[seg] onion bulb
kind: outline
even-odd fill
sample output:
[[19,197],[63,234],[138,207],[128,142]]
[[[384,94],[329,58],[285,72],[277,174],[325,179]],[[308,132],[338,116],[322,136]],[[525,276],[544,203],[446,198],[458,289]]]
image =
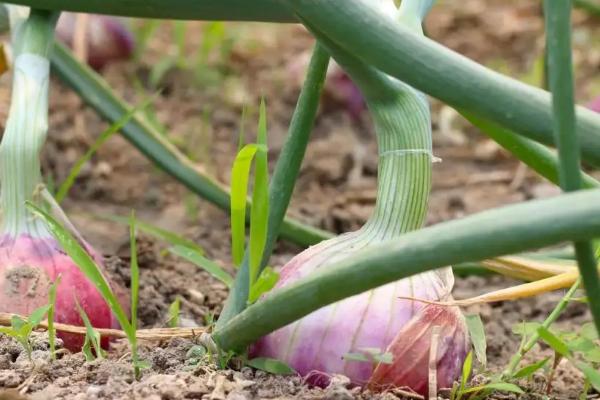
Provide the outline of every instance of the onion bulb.
[[[90,14],[86,20],[85,33],[85,40],[87,60],[88,64],[98,71],[110,63],[116,61],[129,59],[132,55],[134,51],[134,40],[133,35],[126,25],[119,19],[115,17],[95,14]],[[77,18],[78,14],[67,12],[62,13],[56,28],[56,35],[59,40],[71,47],[74,46]]]
[[[100,266],[102,262],[88,244],[77,234],[56,203],[42,186],[39,155],[47,134],[48,118],[49,63],[48,52],[51,48],[54,22],[49,13],[34,13],[18,27],[18,34],[14,36],[14,48],[18,50],[14,64],[12,97],[6,128],[0,144],[0,205],[2,209],[2,218],[0,226],[0,311],[28,316],[35,308],[48,304],[48,288],[60,275],[60,282],[56,289],[55,322],[83,325],[76,305],[77,301],[89,317],[93,326],[100,328],[116,327],[110,309],[94,286],[66,254],[41,220],[33,217],[26,207],[27,200],[39,206],[48,206],[63,220],[63,224],[70,229]],[[82,336],[59,335],[67,348],[74,350],[80,349],[83,342]],[[111,283],[116,293],[125,293],[122,289]]]
[[[374,389],[393,387],[408,387],[420,393],[427,391],[429,368],[429,351],[431,347],[432,329],[436,325],[440,327],[436,357],[437,381],[439,387],[450,387],[460,372],[463,361],[469,349],[468,333],[462,316],[457,308],[427,304],[419,301],[399,298],[407,296],[430,301],[445,301],[451,299],[450,291],[453,285],[453,276],[450,268],[443,268],[391,283],[322,308],[297,321],[262,338],[251,349],[251,355],[280,359],[285,362],[306,378],[309,383],[325,387],[334,373],[348,376],[354,384],[362,386],[367,384]],[[276,289],[283,287],[347,257],[351,257],[352,253],[379,242],[378,238],[368,239],[364,228],[359,231],[343,235],[316,245],[299,254],[283,267]],[[392,355],[392,364],[375,363],[368,361],[356,361],[350,358],[351,354],[370,352],[374,350],[381,355]]]

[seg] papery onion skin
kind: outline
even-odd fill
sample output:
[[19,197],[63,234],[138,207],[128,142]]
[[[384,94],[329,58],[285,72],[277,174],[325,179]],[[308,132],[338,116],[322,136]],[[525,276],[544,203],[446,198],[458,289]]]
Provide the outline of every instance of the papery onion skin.
[[[368,385],[372,390],[384,390],[391,387],[408,387],[420,394],[427,395],[429,384],[429,366],[430,352],[432,348],[432,339],[437,338],[436,363],[437,388],[450,388],[462,369],[463,362],[470,348],[468,333],[464,319],[458,308],[441,305],[427,305],[400,331],[387,350],[393,356],[393,362],[389,364],[380,363],[375,370]],[[439,326],[439,332],[434,336],[434,326]]]
[[[27,234],[22,234],[15,238],[4,234],[0,240],[0,311],[14,313],[27,316],[37,308],[48,304],[48,289],[60,274],[60,283],[56,290],[55,322],[83,326],[76,304],[76,298],[95,328],[114,328],[118,327],[109,307],[100,294],[53,238],[37,238]],[[73,351],[79,351],[83,344],[83,336],[58,332],[58,336],[63,340],[65,347]],[[113,289],[122,296],[123,290],[113,285]],[[109,344],[106,338],[102,343],[105,347]],[[99,259],[96,255],[97,264]]]

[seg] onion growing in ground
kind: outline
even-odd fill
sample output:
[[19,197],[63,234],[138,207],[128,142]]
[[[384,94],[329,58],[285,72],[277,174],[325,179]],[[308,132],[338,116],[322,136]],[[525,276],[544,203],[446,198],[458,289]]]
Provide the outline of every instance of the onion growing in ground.
[[[101,69],[110,63],[116,61],[129,59],[133,55],[134,49],[134,41],[133,34],[125,24],[117,17],[93,14],[89,14],[86,18],[83,28],[85,53],[88,64],[97,70]],[[78,14],[67,12],[61,14],[56,29],[56,36],[62,42],[73,48],[77,29],[77,22]]]
[[[60,275],[61,279],[56,294],[55,322],[82,325],[76,304],[77,300],[95,327],[104,328],[116,327],[111,311],[99,293],[62,249],[41,220],[34,218],[26,209],[26,200],[40,206],[48,206],[63,219],[64,225],[74,229],[42,184],[39,156],[46,137],[48,124],[49,52],[52,46],[55,16],[42,11],[33,13],[26,21],[12,28],[17,30],[14,39],[15,58],[11,105],[5,131],[0,144],[0,203],[2,210],[0,241],[0,311],[28,315],[35,309],[48,303],[48,288]],[[83,338],[79,336],[60,334],[67,348],[77,350],[82,346]],[[102,261],[93,250],[77,235],[84,246],[100,265]],[[118,293],[120,289],[113,285]]]
[[[420,394],[428,392],[431,356],[439,388],[450,387],[461,371],[463,362],[470,347],[466,325],[459,309],[400,298],[407,297],[431,301],[450,301],[454,280],[451,268],[447,267],[391,283],[322,308],[293,323],[265,336],[252,346],[250,355],[276,358],[285,362],[314,384],[325,386],[333,374],[345,374],[356,385],[367,385],[376,390],[392,387],[408,387]],[[431,183],[432,162],[430,113],[427,98],[414,89],[367,66],[338,49],[324,38],[319,38],[363,92],[375,126],[379,151],[378,191],[375,209],[367,223],[359,230],[325,241],[302,252],[284,266],[275,291],[350,256],[355,252],[420,228],[424,223]],[[419,32],[426,1],[403,0],[400,19]],[[353,355],[365,354],[363,361]]]

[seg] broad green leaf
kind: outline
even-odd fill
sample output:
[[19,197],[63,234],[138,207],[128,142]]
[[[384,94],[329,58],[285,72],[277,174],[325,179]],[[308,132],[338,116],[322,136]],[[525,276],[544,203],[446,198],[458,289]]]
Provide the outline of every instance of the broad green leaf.
[[281,361],[275,359],[263,357],[259,357],[247,361],[246,364],[256,369],[262,370],[273,374],[286,375],[297,374],[297,372],[285,363]]
[[570,357],[570,353],[568,345],[558,337],[547,329],[542,326],[538,328],[538,333],[541,339],[545,341],[554,351],[562,356],[566,357]]
[[168,312],[169,317],[168,324],[169,327],[174,328],[179,326],[179,321],[181,302],[181,298],[180,296],[176,296],[175,300],[170,304]]
[[258,151],[258,145],[254,144],[246,144],[238,153],[234,161],[231,174],[231,194],[230,200],[231,216],[232,256],[234,265],[239,266],[243,260],[245,240],[246,208],[248,185],[252,162]]
[[11,324],[12,328],[16,331],[18,331],[22,328],[28,324],[28,322],[20,317],[15,315],[14,314],[11,318]]
[[[164,241],[173,246],[181,246],[188,247],[203,255],[204,251],[201,247],[192,241],[185,238],[175,233],[136,218],[136,228],[154,237]],[[99,216],[101,218],[124,224],[129,225],[129,218],[113,215]]]
[[596,346],[596,347],[588,351],[583,352],[582,356],[584,357],[586,361],[593,363],[600,363],[600,347]]
[[520,387],[516,385],[511,383],[501,382],[496,382],[492,383],[469,388],[461,392],[464,394],[482,391],[483,390],[491,390],[523,394],[524,392]]
[[264,268],[259,277],[250,289],[248,302],[253,303],[257,300],[265,293],[271,290],[275,286],[279,279],[279,273],[270,267]]
[[580,333],[582,337],[584,337],[590,340],[598,340],[599,336],[595,326],[594,323],[590,322],[583,325]]
[[545,358],[537,362],[526,366],[518,370],[513,376],[515,379],[526,378],[530,377],[531,375],[546,365],[549,359],[550,358]]
[[539,328],[541,327],[541,323],[537,322],[524,322],[516,324],[512,327],[513,334],[514,333],[521,336],[530,336],[536,333]]
[[467,386],[468,380],[471,374],[472,368],[473,357],[473,353],[471,350],[467,355],[463,363],[459,393],[463,393],[465,389]]
[[250,222],[249,253],[250,286],[252,286],[258,277],[261,266],[262,259],[267,237],[268,224],[269,202],[268,184],[269,178],[267,150],[267,127],[266,106],[263,98],[261,99],[257,138],[257,143],[259,147],[255,157],[255,177],[252,198]]
[[582,352],[588,352],[592,350],[597,347],[593,341],[582,337],[578,337],[568,341],[563,338],[560,338],[566,343],[568,347],[571,351]]
[[589,381],[596,391],[600,391],[600,372],[595,368],[587,364],[579,361],[576,365],[583,373]]
[[480,317],[478,314],[474,314],[470,315],[465,315],[467,325],[471,338],[476,358],[481,364],[483,369],[485,369],[487,364],[486,351],[487,346],[484,327]]
[[16,331],[11,327],[4,327],[0,326],[0,333],[7,335],[11,337],[15,338],[18,336],[18,332]]
[[30,314],[28,318],[28,322],[33,326],[31,327],[36,327],[42,320],[47,313],[50,308],[49,304],[40,307],[36,309]]
[[133,116],[139,111],[147,106],[154,99],[154,95],[126,113],[122,118],[115,122],[103,132],[100,135],[82,157],[80,157],[70,171],[69,174],[65,180],[61,185],[55,196],[55,200],[59,203],[65,198],[80,172],[83,167],[100,148],[104,143],[130,121]]
[[208,353],[207,348],[201,345],[194,345],[187,351],[186,355],[186,359],[194,359],[198,360],[204,358]]
[[127,316],[102,273],[91,256],[72,235],[51,216],[40,208],[27,201],[27,207],[34,215],[42,220],[46,225],[55,239],[59,242],[64,251],[68,254],[77,266],[96,288],[100,293],[109,306],[124,331],[131,331],[131,326]]
[[181,246],[175,246],[168,249],[170,252],[185,259],[203,269],[209,273],[214,277],[218,279],[230,287],[233,282],[233,277],[220,267],[219,265],[203,256],[190,248]]

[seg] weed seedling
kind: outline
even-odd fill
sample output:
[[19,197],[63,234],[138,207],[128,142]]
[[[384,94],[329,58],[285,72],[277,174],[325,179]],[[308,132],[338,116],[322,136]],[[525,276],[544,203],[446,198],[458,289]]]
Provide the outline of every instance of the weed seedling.
[[13,316],[11,319],[11,327],[0,327],[0,333],[6,334],[19,342],[26,352],[31,363],[33,364],[32,353],[33,350],[31,340],[31,334],[35,328],[39,325],[50,309],[51,305],[45,305],[36,309],[25,319],[18,316]]

